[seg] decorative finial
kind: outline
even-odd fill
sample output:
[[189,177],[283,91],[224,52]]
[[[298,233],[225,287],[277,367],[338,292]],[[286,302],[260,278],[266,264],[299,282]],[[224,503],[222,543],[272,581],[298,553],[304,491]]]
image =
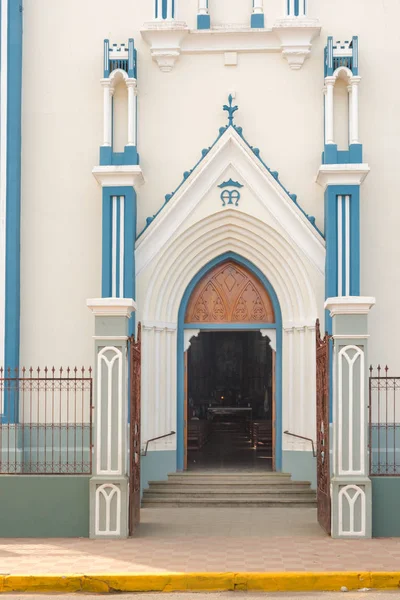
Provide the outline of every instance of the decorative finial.
[[228,105],[225,104],[223,107],[223,110],[228,112],[228,126],[229,126],[233,125],[234,113],[238,110],[238,106],[232,106],[233,99],[232,94],[229,94],[228,99]]

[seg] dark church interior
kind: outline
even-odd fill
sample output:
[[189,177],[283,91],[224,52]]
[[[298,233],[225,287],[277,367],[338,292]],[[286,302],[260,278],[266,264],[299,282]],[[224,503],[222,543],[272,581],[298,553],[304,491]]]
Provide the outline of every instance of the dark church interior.
[[199,333],[198,338],[192,338],[188,356],[188,469],[261,469],[272,470],[272,432],[273,402],[272,351],[267,337],[263,337],[259,331],[208,331]]

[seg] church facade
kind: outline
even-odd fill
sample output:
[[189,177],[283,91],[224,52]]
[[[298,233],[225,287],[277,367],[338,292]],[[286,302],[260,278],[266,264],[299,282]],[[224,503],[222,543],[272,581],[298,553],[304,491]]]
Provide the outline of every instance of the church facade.
[[[127,537],[140,492],[132,474],[141,475],[141,487],[191,467],[190,440],[201,446],[208,437],[211,423],[254,424],[267,449],[268,468],[311,483],[329,514],[329,533],[337,537],[367,537],[388,534],[393,513],[384,510],[383,496],[395,504],[400,490],[396,408],[395,379],[377,382],[386,392],[386,413],[380,404],[373,414],[369,364],[389,364],[391,374],[397,375],[396,331],[400,325],[396,307],[398,246],[396,233],[397,81],[391,74],[398,53],[396,31],[400,10],[395,4],[367,6],[360,0],[331,2],[311,0],[121,0],[117,8],[106,1],[1,0],[0,343],[2,371],[2,453],[13,451],[14,471],[0,468],[0,485],[27,495],[34,478],[48,501],[61,477],[65,498],[80,494],[83,500],[71,517],[94,537]],[[90,459],[90,472],[24,472],[25,424],[19,437],[19,424],[33,421],[24,404],[22,366],[93,365],[93,394],[88,413],[79,403],[82,419],[57,413],[59,424]],[[45,463],[51,445],[46,428],[54,416],[39,394],[34,431]],[[327,332],[325,365],[318,363],[319,332]],[[88,421],[95,423],[90,439],[83,432]],[[374,440],[384,421],[386,439]],[[379,470],[370,470],[376,453]]]

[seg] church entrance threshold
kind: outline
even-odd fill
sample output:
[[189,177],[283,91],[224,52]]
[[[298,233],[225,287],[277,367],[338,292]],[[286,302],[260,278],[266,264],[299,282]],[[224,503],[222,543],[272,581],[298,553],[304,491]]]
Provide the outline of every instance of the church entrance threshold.
[[274,354],[269,345],[269,339],[262,336],[259,331],[228,331],[202,331],[197,338],[192,340],[187,357],[187,469],[192,470],[260,470],[273,471],[274,360]]

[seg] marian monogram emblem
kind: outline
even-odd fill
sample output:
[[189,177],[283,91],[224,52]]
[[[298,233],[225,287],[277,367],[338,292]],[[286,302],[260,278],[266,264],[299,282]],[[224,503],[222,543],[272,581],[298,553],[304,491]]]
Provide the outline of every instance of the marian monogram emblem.
[[[228,181],[221,183],[218,187],[223,189],[220,195],[222,202],[222,206],[224,207],[228,205],[236,206],[237,208],[241,196],[239,191],[237,188],[242,189],[243,185],[236,181],[229,179]],[[232,187],[234,189],[228,189]]]

